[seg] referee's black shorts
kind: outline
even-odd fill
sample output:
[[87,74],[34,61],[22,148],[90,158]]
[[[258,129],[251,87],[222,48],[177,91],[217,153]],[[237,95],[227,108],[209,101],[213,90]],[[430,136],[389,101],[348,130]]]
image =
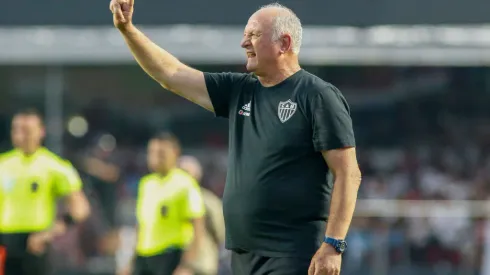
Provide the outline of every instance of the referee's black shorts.
[[27,252],[27,240],[30,234],[20,233],[22,234],[0,234],[0,250],[2,250],[2,257],[0,257],[0,274],[5,275],[45,275],[49,274],[49,261],[47,253],[40,255],[35,255]]
[[48,269],[48,261],[46,255],[37,256],[29,253],[25,253],[23,257],[11,257],[7,256],[5,262],[5,269],[4,275],[45,275],[49,274]]
[[161,253],[153,256],[147,257],[137,256],[135,261],[135,265],[133,269],[133,275],[172,275],[177,268],[180,263],[183,253],[183,249],[173,248],[169,249]]
[[264,257],[251,252],[239,251],[233,251],[231,260],[232,274],[235,275],[308,275],[308,270],[311,260],[306,257]]

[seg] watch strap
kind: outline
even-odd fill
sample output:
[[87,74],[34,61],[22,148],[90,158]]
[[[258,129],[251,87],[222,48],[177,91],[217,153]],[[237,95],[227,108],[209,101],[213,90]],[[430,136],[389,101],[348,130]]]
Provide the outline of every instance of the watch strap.
[[345,240],[341,240],[333,238],[326,236],[324,236],[324,242],[330,245],[339,253],[343,253],[347,245],[346,244]]

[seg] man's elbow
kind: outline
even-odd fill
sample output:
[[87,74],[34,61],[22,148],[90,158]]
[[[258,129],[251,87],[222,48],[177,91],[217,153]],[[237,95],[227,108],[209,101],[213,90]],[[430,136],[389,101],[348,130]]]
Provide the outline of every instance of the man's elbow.
[[358,168],[354,168],[344,172],[336,175],[336,181],[341,182],[347,187],[352,188],[352,187],[359,188],[360,184],[361,184],[362,176],[361,172]]
[[356,168],[351,174],[351,176],[352,182],[358,185],[360,185],[362,180],[362,174],[359,168]]

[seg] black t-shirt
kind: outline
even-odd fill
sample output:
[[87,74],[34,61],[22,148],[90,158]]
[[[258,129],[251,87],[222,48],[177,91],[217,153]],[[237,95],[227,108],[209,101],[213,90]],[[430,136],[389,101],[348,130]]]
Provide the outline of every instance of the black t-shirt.
[[274,87],[264,87],[252,74],[226,73],[205,73],[205,81],[216,115],[229,119],[229,165],[223,199],[223,207],[226,229],[226,248],[233,250],[243,250],[269,257],[311,257],[321,244],[326,226],[333,183],[333,179],[320,151],[356,146],[348,106],[345,99],[337,88],[304,70],[301,70]]

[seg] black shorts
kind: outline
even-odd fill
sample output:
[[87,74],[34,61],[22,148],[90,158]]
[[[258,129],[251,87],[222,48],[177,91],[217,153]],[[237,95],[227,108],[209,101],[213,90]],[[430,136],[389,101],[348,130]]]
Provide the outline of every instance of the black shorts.
[[9,257],[8,253],[5,261],[4,271],[4,275],[42,275],[49,274],[48,269],[48,261],[46,255],[36,256],[38,255],[33,255],[29,253],[25,253],[23,257]]
[[261,275],[265,274],[270,275],[307,275],[310,261],[307,257],[264,257],[251,252],[243,252],[233,251],[231,260],[232,274],[235,275]]
[[133,275],[172,275],[180,263],[183,252],[183,250],[179,249],[169,249],[161,253],[153,256],[147,257],[137,256],[135,261],[135,265],[133,271]]
[[39,255],[34,255],[28,252],[27,251],[27,240],[30,234],[28,233],[19,233],[17,234],[0,234],[0,249],[4,251],[5,255],[3,263],[0,263],[0,268],[3,268],[4,275],[40,275],[49,274],[49,263],[47,254]]

